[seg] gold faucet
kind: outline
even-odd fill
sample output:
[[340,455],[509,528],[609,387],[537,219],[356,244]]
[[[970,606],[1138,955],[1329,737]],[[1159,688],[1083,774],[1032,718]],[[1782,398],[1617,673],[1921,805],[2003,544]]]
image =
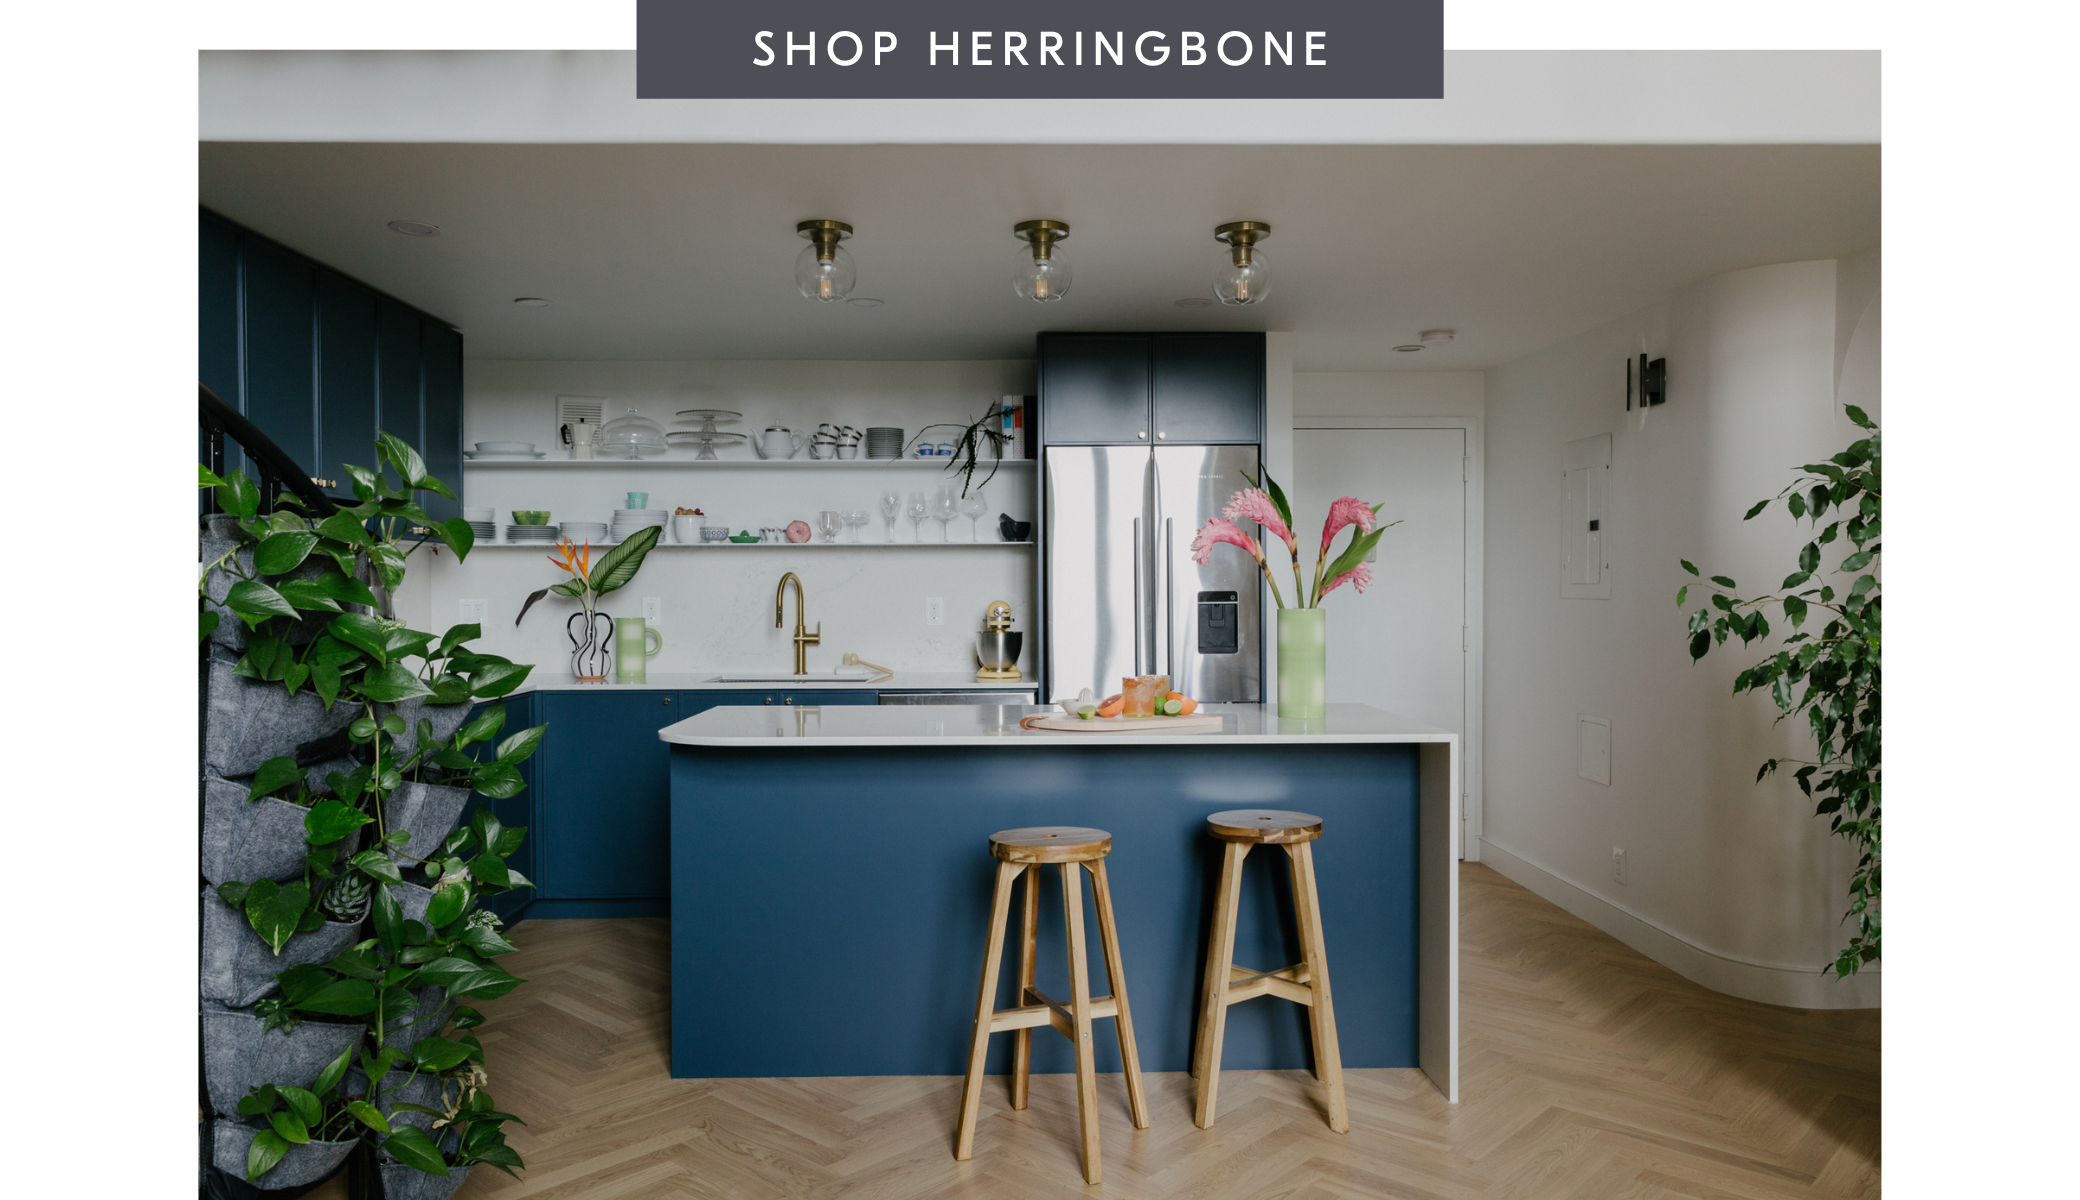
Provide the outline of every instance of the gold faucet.
[[803,621],[805,613],[805,603],[801,580],[791,571],[783,575],[776,590],[775,605],[775,628],[784,628],[784,603],[787,587],[790,582],[794,584],[797,609],[797,622],[792,639],[794,646],[794,675],[806,675],[806,647],[820,644],[820,620],[814,633],[809,633]]

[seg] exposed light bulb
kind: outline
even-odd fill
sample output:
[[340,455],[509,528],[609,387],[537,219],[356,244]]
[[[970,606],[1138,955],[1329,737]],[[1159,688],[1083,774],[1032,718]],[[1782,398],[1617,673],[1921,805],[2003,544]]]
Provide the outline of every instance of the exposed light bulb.
[[852,232],[850,226],[838,221],[804,221],[797,226],[797,233],[810,241],[797,258],[794,275],[799,290],[804,297],[824,303],[830,303],[846,299],[856,283],[856,269],[852,256],[839,243]]
[[1059,245],[1069,234],[1068,224],[1051,220],[1024,221],[1014,227],[1014,234],[1024,242],[1012,280],[1015,293],[1024,298],[1043,303],[1055,302],[1065,297],[1072,283],[1074,269]]
[[1215,237],[1229,246],[1228,259],[1216,268],[1213,278],[1213,295],[1224,305],[1245,305],[1261,303],[1268,299],[1271,291],[1270,266],[1256,246],[1271,233],[1268,224],[1244,221],[1221,226],[1215,232]]

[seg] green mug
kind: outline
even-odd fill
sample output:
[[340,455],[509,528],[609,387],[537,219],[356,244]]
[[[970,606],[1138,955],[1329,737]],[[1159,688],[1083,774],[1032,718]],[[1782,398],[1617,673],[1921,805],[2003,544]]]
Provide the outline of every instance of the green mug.
[[648,627],[644,617],[623,617],[614,619],[615,633],[615,676],[618,682],[646,682],[646,658],[658,653],[664,643],[661,631]]

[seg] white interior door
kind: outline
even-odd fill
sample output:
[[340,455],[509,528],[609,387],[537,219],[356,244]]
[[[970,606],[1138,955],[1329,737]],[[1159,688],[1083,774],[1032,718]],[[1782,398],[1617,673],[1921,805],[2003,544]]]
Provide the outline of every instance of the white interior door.
[[1468,431],[1462,427],[1295,429],[1293,482],[1288,488],[1301,541],[1303,568],[1311,568],[1329,502],[1346,494],[1382,506],[1379,520],[1401,522],[1381,536],[1371,567],[1374,584],[1361,598],[1347,585],[1327,599],[1328,619],[1327,700],[1363,703],[1459,733],[1465,761],[1478,752],[1469,737],[1469,696],[1474,632],[1468,602]]

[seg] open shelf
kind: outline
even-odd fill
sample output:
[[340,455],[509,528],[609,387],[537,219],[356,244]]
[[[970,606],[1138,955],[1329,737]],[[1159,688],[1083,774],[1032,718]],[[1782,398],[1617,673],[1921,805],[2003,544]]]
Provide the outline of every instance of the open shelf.
[[[490,469],[505,470],[522,469],[586,470],[623,469],[710,469],[853,470],[882,469],[947,471],[950,460],[941,458],[825,460],[795,459],[734,459],[700,460],[692,458],[657,457],[637,459],[597,459],[591,460],[490,458],[465,460],[465,470]],[[1002,469],[1020,469],[1035,466],[1034,459],[979,460],[975,472],[978,477],[986,475],[992,466]]]

